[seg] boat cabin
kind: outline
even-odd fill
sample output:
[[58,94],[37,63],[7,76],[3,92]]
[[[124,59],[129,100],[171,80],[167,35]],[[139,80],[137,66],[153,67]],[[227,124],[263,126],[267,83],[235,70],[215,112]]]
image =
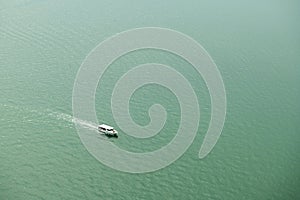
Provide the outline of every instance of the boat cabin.
[[111,136],[118,137],[118,133],[114,128],[110,126],[105,124],[102,124],[98,126],[98,131],[103,133],[108,136]]

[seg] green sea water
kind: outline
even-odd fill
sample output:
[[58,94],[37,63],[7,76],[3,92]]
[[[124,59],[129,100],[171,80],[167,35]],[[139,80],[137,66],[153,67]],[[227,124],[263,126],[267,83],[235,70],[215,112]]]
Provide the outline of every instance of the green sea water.
[[[300,199],[300,158],[299,154],[300,134],[300,66],[300,2],[291,0],[285,1],[233,1],[98,1],[16,0],[8,1],[0,0],[0,200],[63,199],[270,199]],[[99,121],[116,126],[110,107],[110,100],[113,87],[119,77],[131,68],[140,64],[152,62],[161,63],[171,66],[186,77],[192,85],[200,103],[201,119],[196,137],[193,143],[181,157],[169,166],[155,172],[140,174],[132,174],[118,171],[105,166],[91,155],[82,144],[72,121],[72,93],[77,71],[87,54],[100,42],[115,34],[129,29],[148,26],[168,28],[179,31],[192,37],[206,49],[214,60],[223,78],[227,97],[227,114],[224,128],[218,143],[208,157],[202,160],[198,158],[198,152],[209,124],[211,107],[210,96],[203,80],[186,61],[175,55],[167,52],[149,49],[129,53],[116,60],[105,73],[105,77],[99,83],[96,95],[96,110]],[[121,132],[119,139],[113,141],[118,147],[135,152],[152,151],[166,145],[175,135],[180,117],[180,108],[175,95],[166,88],[150,84],[139,88],[132,97],[130,103],[130,113],[136,124],[145,125],[149,123],[148,109],[153,103],[158,103],[165,107],[168,117],[164,128],[157,136],[147,139],[135,139]]]

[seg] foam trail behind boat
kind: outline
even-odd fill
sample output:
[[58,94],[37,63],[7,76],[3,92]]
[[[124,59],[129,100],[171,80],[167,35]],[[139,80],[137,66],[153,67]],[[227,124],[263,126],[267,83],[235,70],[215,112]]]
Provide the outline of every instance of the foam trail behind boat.
[[73,123],[77,124],[90,129],[96,130],[97,128],[97,124],[95,124],[91,122],[83,120],[77,118],[73,118]]
[[58,119],[59,119],[72,123],[74,123],[81,126],[92,130],[96,130],[97,128],[97,124],[96,124],[92,122],[76,118],[71,115],[63,113],[53,112],[52,112],[48,115],[56,117]]
[[[56,120],[62,120],[66,122],[69,122],[71,126],[69,127],[73,127],[73,123],[81,126],[85,128],[87,128],[91,130],[97,130],[97,124],[96,124],[92,122],[76,118],[75,119],[72,115],[60,112],[57,112],[50,109],[42,110],[44,111],[32,109],[25,107],[21,107],[16,105],[4,104],[0,103],[0,106],[8,109],[12,109],[17,110],[21,112],[24,112],[33,113],[38,116],[45,116],[47,115],[51,117]],[[34,119],[30,119],[27,121],[34,121]]]

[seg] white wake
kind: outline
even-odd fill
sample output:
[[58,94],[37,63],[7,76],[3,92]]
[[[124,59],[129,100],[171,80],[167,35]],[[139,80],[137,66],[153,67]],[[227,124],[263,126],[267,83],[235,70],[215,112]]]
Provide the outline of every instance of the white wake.
[[94,123],[86,120],[76,118],[71,115],[65,113],[53,112],[53,111],[48,114],[48,115],[54,117],[59,120],[63,120],[67,122],[73,123],[81,126],[85,128],[87,128],[91,130],[97,130],[97,124]]
[[[17,112],[31,113],[35,115],[42,116],[48,116],[52,118],[52,119],[59,120],[72,124],[72,128],[74,123],[75,124],[85,128],[92,130],[97,130],[97,124],[94,123],[86,120],[76,118],[69,114],[54,111],[50,109],[42,110],[31,109],[26,107],[23,107],[15,105],[6,104],[0,103],[0,107],[2,107],[8,109],[13,109],[19,111]],[[35,121],[32,119],[27,119],[27,121]]]

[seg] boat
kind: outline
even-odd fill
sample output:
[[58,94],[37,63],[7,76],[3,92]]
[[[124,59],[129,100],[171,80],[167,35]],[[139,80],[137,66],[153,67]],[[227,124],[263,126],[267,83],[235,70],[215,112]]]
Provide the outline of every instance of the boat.
[[110,126],[105,124],[102,124],[98,126],[98,131],[105,134],[106,136],[110,137],[114,137],[118,138],[118,133],[114,128]]

